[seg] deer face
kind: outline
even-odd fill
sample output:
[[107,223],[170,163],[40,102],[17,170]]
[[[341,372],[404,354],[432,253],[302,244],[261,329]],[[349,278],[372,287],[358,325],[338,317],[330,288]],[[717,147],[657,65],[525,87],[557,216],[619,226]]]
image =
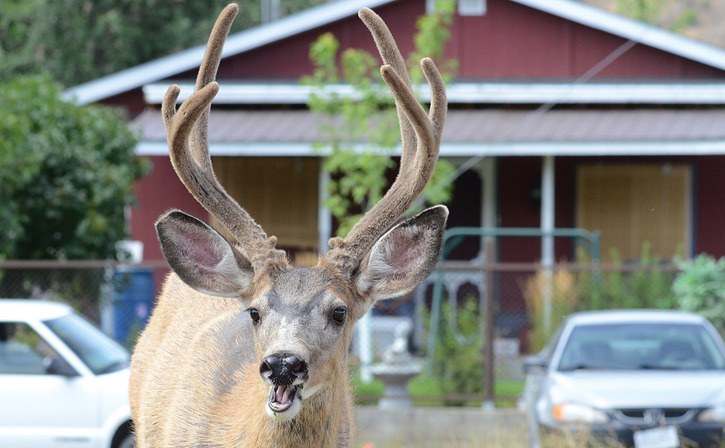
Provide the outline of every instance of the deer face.
[[346,359],[345,351],[350,341],[355,315],[360,313],[361,306],[345,294],[345,285],[337,278],[317,268],[289,269],[277,275],[271,287],[263,294],[250,302],[247,311],[253,324],[257,353],[260,359],[259,371],[262,378],[270,386],[266,412],[276,418],[289,419],[297,415],[301,408],[303,401],[322,388],[330,386],[341,366],[338,360]]
[[166,127],[171,161],[180,179],[201,205],[227,229],[235,240],[232,244],[206,224],[180,211],[170,211],[158,220],[157,229],[163,252],[172,269],[190,287],[213,296],[234,297],[242,301],[252,321],[261,377],[269,386],[267,412],[276,418],[291,419],[299,413],[304,400],[325,386],[344,366],[353,323],[378,300],[397,297],[410,291],[430,274],[438,257],[448,212],[444,206],[433,207],[398,224],[393,225],[417,198],[430,178],[438,155],[446,107],[445,91],[440,75],[431,59],[422,59],[421,67],[431,87],[431,106],[427,114],[410,90],[410,81],[404,60],[384,22],[369,9],[363,7],[359,15],[372,34],[384,63],[380,73],[395,97],[402,137],[402,154],[398,177],[383,198],[362,218],[345,239],[331,238],[329,250],[314,268],[305,269],[289,267],[284,252],[276,249],[276,237],[268,237],[243,208],[230,197],[216,179],[208,151],[207,128],[210,104],[218,89],[215,79],[224,41],[238,8],[230,4],[221,14],[212,32],[196,83],[196,92],[176,111],[179,88],[172,85],[162,102],[162,114]]
[[397,225],[377,241],[366,258],[357,266],[352,275],[347,275],[323,256],[316,268],[292,268],[284,264],[269,266],[256,276],[251,263],[236,246],[229,243],[216,231],[197,219],[178,211],[169,212],[158,221],[157,228],[163,251],[172,268],[189,286],[202,292],[217,296],[236,297],[243,302],[252,324],[261,378],[270,386],[266,412],[277,419],[292,419],[298,414],[305,399],[330,384],[340,371],[347,368],[345,361],[354,323],[377,301],[401,295],[409,291],[430,274],[438,257],[448,210],[439,205]]

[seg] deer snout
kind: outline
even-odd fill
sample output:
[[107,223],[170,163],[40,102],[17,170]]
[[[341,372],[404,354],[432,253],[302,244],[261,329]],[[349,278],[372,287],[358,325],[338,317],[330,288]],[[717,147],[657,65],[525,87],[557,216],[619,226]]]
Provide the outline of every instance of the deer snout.
[[298,356],[290,353],[278,353],[269,356],[264,359],[260,366],[260,372],[261,376],[276,385],[287,384],[294,384],[303,381],[307,378],[308,371],[308,367],[306,362]]

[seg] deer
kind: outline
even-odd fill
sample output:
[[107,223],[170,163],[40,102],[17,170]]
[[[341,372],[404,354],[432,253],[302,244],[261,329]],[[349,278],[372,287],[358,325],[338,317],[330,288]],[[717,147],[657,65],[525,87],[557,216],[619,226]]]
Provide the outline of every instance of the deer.
[[212,101],[219,89],[216,79],[222,48],[238,7],[231,3],[221,12],[213,28],[198,73],[194,93],[177,108],[180,89],[172,84],[162,101],[161,112],[166,128],[171,161],[180,180],[204,209],[226,229],[226,237],[210,225],[177,209],[165,212],[155,224],[164,257],[171,270],[162,287],[150,319],[132,355],[129,394],[138,448],[181,447],[350,447],[354,441],[354,406],[347,355],[355,323],[377,302],[409,293],[434,271],[440,252],[449,210],[443,205],[433,206],[408,218],[402,218],[429,181],[438,157],[447,106],[445,87],[433,60],[425,57],[420,63],[432,94],[428,113],[415,98],[404,60],[385,22],[369,8],[360,9],[358,16],[370,31],[382,58],[381,75],[394,97],[401,129],[401,159],[397,176],[382,198],[368,211],[344,238],[333,237],[315,266],[292,266],[283,250],[224,189],[214,174],[208,145],[208,122]]

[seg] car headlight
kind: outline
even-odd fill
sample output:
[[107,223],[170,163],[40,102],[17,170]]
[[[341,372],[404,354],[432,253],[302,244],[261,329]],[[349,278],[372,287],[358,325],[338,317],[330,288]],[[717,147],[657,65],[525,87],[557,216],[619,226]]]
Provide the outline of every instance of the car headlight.
[[698,420],[702,422],[710,422],[725,423],[725,403],[721,403],[700,413]]
[[607,423],[608,419],[607,414],[602,411],[586,405],[575,403],[559,403],[552,406],[551,413],[554,420],[561,423],[572,423],[576,422],[583,423]]

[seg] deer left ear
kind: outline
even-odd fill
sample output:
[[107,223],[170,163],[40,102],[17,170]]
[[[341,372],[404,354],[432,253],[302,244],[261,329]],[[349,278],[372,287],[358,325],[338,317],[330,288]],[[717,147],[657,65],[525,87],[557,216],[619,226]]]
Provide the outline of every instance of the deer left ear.
[[357,287],[370,303],[383,299],[396,297],[409,292],[430,275],[436,265],[441,249],[449,209],[444,206],[434,206],[404,221],[394,227],[381,237],[373,246],[368,256],[362,263],[357,278]]

